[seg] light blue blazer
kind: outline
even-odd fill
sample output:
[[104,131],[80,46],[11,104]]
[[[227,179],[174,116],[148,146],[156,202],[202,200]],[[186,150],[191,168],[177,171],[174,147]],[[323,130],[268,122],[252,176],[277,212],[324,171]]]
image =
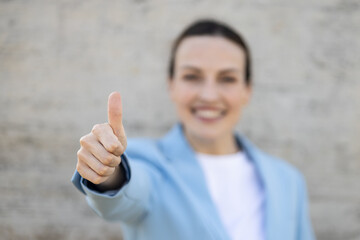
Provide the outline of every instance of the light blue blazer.
[[[195,158],[195,153],[184,136],[181,125],[176,125],[166,136],[159,140],[139,139],[129,140],[127,149],[122,158],[122,166],[125,168],[128,180],[124,186],[113,194],[99,192],[92,190],[85,180],[75,171],[72,181],[77,188],[85,194],[87,202],[96,213],[107,220],[119,220],[125,240],[143,240],[147,239],[160,240],[230,240],[210,195],[201,167]],[[267,240],[312,240],[314,237],[308,213],[308,203],[305,183],[301,174],[291,166],[285,162],[265,154],[258,149],[243,136],[237,135],[238,144],[253,163],[256,169],[263,188],[265,197],[264,212],[264,232]]]

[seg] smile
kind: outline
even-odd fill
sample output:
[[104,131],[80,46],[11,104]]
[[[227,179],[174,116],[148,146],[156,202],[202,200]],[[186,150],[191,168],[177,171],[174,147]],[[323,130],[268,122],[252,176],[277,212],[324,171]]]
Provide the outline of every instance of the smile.
[[194,108],[190,111],[195,115],[195,117],[203,121],[208,122],[212,122],[218,120],[224,116],[225,114],[225,110],[220,109],[206,108]]

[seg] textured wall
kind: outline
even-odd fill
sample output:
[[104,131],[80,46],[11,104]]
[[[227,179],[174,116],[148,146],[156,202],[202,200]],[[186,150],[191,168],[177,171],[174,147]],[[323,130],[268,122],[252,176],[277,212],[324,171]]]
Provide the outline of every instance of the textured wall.
[[116,89],[122,93],[124,105],[124,123],[128,136],[162,136],[177,119],[166,92],[166,67],[171,41],[186,24],[199,17],[212,16],[231,23],[247,38],[253,52],[255,77],[254,96],[239,126],[240,130],[267,152],[287,160],[299,168],[307,179],[311,203],[311,215],[318,240],[360,240],[360,5],[359,1],[321,0],[316,1],[256,0],[210,1],[191,0],[185,1],[94,1],[4,1],[0,2],[0,214],[0,239],[101,239],[118,239],[120,230],[116,223],[107,223],[95,215],[86,204],[84,198],[69,182],[75,167],[78,139],[90,130],[93,124],[106,121],[106,104],[108,94]]

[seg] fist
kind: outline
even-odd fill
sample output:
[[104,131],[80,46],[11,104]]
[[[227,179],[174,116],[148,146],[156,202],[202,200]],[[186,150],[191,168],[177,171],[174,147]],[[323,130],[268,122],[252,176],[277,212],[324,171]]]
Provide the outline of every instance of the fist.
[[127,144],[126,137],[122,122],[122,109],[120,93],[114,92],[109,95],[108,104],[108,123],[98,124],[94,125],[90,133],[80,138],[80,143],[81,147],[77,153],[77,164],[76,169],[82,177],[95,184],[112,185],[121,178],[120,174],[119,165],[121,161],[121,156],[125,151]]

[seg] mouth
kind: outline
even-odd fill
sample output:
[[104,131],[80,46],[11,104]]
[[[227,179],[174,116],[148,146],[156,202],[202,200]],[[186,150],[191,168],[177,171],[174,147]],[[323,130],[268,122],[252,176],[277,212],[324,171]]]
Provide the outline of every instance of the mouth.
[[214,122],[221,119],[226,113],[226,111],[222,109],[217,108],[201,107],[195,107],[190,110],[195,117],[204,122]]

